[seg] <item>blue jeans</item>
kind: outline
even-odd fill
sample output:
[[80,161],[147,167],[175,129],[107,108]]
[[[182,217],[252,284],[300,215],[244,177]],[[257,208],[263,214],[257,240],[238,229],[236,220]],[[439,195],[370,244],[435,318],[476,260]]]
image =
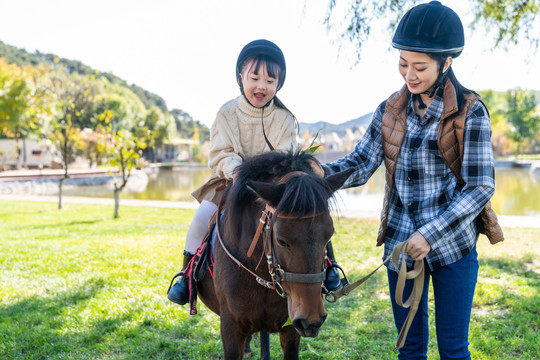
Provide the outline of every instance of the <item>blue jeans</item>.
[[[425,279],[422,300],[409,330],[405,344],[399,351],[398,358],[404,360],[427,359],[427,354],[429,334],[428,299],[429,281],[431,276],[433,283],[435,306],[435,315],[437,342],[441,360],[452,359],[471,359],[469,350],[468,333],[473,298],[479,269],[476,247],[471,252],[457,262],[440,268],[432,272],[425,263]],[[395,324],[399,333],[410,309],[395,304],[395,291],[398,275],[394,270],[387,270],[391,298]],[[403,297],[405,301],[409,296],[412,289],[413,280],[407,280]]]

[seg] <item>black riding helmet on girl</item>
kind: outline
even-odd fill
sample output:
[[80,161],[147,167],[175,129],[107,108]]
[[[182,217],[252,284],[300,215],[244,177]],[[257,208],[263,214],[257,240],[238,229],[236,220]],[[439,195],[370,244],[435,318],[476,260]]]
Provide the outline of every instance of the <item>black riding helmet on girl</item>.
[[[245,93],[241,74],[245,65],[248,61],[253,60],[251,66],[256,74],[262,64],[265,66],[269,76],[277,80],[275,93],[279,91],[284,84],[286,73],[286,65],[284,56],[282,50],[274,43],[265,39],[259,39],[251,42],[244,46],[238,57],[236,65],[236,74],[237,82],[240,88],[240,92],[245,98],[251,104]],[[263,133],[270,150],[274,150],[274,146],[267,140],[264,125],[264,108],[271,103],[271,99],[263,108],[261,115],[261,124],[263,129]],[[292,114],[292,113],[274,93],[272,100],[277,107],[286,110]],[[293,114],[294,121],[297,122],[296,118]]]
[[409,10],[403,17],[398,25],[392,41],[392,46],[397,49],[427,54],[439,62],[439,76],[429,96],[432,97],[438,89],[442,90],[445,78],[448,76],[454,84],[454,77],[451,67],[443,74],[443,65],[448,57],[456,58],[460,55],[464,48],[464,31],[462,23],[459,17],[453,10],[437,1],[431,1],[430,3],[418,5]]
[[259,39],[251,42],[244,46],[238,57],[236,65],[236,74],[237,82],[240,87],[241,92],[243,93],[243,87],[240,75],[242,71],[242,69],[247,59],[254,59],[255,61],[256,71],[262,60],[266,63],[268,74],[278,80],[278,83],[276,92],[280,90],[284,83],[286,74],[286,65],[283,53],[279,47],[271,41],[263,39]]

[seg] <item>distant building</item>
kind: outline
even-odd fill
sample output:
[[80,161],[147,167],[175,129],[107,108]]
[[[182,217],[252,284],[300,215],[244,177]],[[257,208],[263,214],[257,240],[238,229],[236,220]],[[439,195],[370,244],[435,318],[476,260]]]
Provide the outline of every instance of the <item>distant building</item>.
[[199,145],[199,141],[195,140],[177,137],[170,139],[166,140],[161,147],[157,149],[156,154],[156,162],[182,162],[193,161],[194,148]]
[[52,153],[48,150],[46,145],[33,140],[18,140],[18,149],[16,140],[12,139],[0,139],[0,171],[2,170],[15,169],[24,166],[25,162],[27,168],[50,168],[53,160]]
[[[317,154],[317,157],[320,161],[327,162],[335,160],[351,152],[364,135],[366,128],[360,126],[348,127],[342,132],[339,133],[335,131],[327,132],[320,131],[317,138],[314,142],[314,145],[321,145],[321,147]],[[310,145],[315,135],[305,131],[298,140],[300,147],[304,149]]]

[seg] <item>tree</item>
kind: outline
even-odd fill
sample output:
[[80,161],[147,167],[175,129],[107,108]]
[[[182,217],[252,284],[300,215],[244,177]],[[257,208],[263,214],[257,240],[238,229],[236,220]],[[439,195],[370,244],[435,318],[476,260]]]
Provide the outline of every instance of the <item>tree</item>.
[[531,141],[533,146],[536,139],[536,134],[540,127],[540,116],[535,113],[536,103],[536,97],[534,93],[528,93],[527,91],[516,89],[518,90],[509,90],[506,94],[506,100],[507,104],[505,113],[506,121],[510,124],[510,128],[506,135],[516,143],[518,153],[521,153],[524,144]]
[[[47,69],[42,66],[30,66],[20,67],[15,64],[9,64],[2,58],[0,58],[0,127],[1,133],[5,136],[15,138],[16,142],[17,160],[17,168],[21,167],[19,154],[22,152],[23,156],[23,166],[26,166],[26,138],[32,134],[37,134],[40,128],[40,122],[48,106],[47,95],[42,86]],[[21,151],[19,144],[19,139],[23,139],[23,150]]]
[[146,138],[146,144],[145,155],[151,162],[155,162],[155,149],[161,147],[164,142],[169,136],[169,135],[175,131],[173,120],[169,114],[164,114],[158,107],[152,106],[148,111],[143,121],[136,125],[133,131],[134,135],[139,138]]
[[145,130],[135,131],[139,128],[144,127],[147,114],[145,107],[137,96],[129,89],[105,82],[104,92],[99,96],[97,108],[102,111],[97,118],[97,130],[102,140],[98,147],[102,157],[114,168],[119,175],[119,179],[115,178],[114,185],[114,195],[115,203],[114,218],[119,217],[119,195],[128,183],[132,171],[139,163],[143,151],[146,147],[146,138],[148,134]]
[[508,154],[511,152],[510,143],[506,135],[510,128],[508,123],[505,119],[506,106],[505,93],[501,92],[496,92],[492,90],[480,91],[479,93],[483,102],[489,110],[490,120],[492,131],[491,141],[493,149],[494,157],[503,156]]
[[120,179],[114,178],[114,196],[115,204],[113,218],[119,218],[119,202],[120,192],[124,189],[128,182],[132,171],[138,164],[139,159],[141,158],[142,152],[146,146],[144,139],[136,138],[130,131],[119,129],[116,125],[113,116],[113,112],[107,109],[100,117],[101,124],[98,129],[102,133],[105,140],[99,147],[100,150],[108,160],[109,164],[114,167],[119,175]]
[[180,109],[172,109],[171,112],[175,122],[177,130],[183,138],[193,138],[195,131],[195,126],[199,134],[199,138],[201,142],[206,141],[210,139],[210,131],[207,126],[206,126],[199,121],[192,118],[190,114]]
[[93,103],[95,90],[92,77],[86,77],[75,74],[68,75],[64,70],[58,70],[51,76],[51,90],[55,97],[56,110],[50,125],[50,129],[48,134],[50,139],[55,145],[59,152],[62,167],[64,171],[63,177],[59,180],[59,186],[58,209],[62,209],[62,196],[63,184],[69,177],[68,171],[69,165],[73,158],[74,146],[75,141],[80,137],[80,129],[85,126],[87,119],[86,113]]
[[[540,34],[540,0],[469,0],[475,19],[470,26],[473,30],[480,26],[496,33],[494,40],[494,48],[508,44],[516,44],[522,40],[529,42],[530,47],[534,53],[538,49]],[[337,0],[329,0],[328,10],[324,21],[328,28],[336,28],[343,42],[352,44],[355,50],[356,57],[360,60],[362,45],[369,37],[374,19],[382,19],[389,20],[388,33],[392,34],[397,24],[406,11],[415,5],[426,2],[415,0],[382,0],[377,2],[365,0],[350,0],[346,3],[340,2],[338,7]]]
[[0,98],[0,127],[4,135],[10,137],[14,137],[16,141],[17,155],[17,168],[20,168],[20,151],[19,147],[20,129],[23,123],[23,115],[26,106],[25,101],[25,94],[29,91],[25,80],[23,74],[22,68],[15,64],[8,64],[2,57],[0,60],[0,88],[2,91]]

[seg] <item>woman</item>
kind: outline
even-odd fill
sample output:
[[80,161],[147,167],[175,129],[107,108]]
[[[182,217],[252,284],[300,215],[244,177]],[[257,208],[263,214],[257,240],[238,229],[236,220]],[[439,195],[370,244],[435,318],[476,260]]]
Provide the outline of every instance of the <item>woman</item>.
[[[354,166],[356,170],[343,187],[358,186],[364,184],[384,160],[386,169],[386,190],[377,245],[385,244],[384,259],[391,254],[396,245],[408,240],[406,261],[408,268],[412,268],[413,260],[425,261],[426,271],[423,293],[419,309],[409,330],[406,341],[399,354],[399,359],[427,359],[428,333],[428,290],[430,277],[433,282],[435,301],[435,314],[438,346],[441,359],[471,359],[468,347],[468,331],[472,303],[478,270],[476,247],[479,231],[476,220],[480,213],[488,213],[482,219],[492,242],[502,241],[502,233],[494,215],[487,204],[495,190],[490,122],[488,111],[475,92],[463,87],[456,78],[451,67],[453,60],[460,55],[464,47],[463,26],[457,14],[437,0],[411,8],[401,20],[393,37],[392,46],[400,50],[399,70],[405,82],[403,88],[391,96],[378,107],[366,133],[353,152],[341,159],[323,166],[327,176]],[[397,305],[394,298],[397,279],[396,269],[390,261],[387,271],[395,323],[399,333],[404,323],[409,310]],[[412,280],[407,280],[404,298],[411,292]]]

